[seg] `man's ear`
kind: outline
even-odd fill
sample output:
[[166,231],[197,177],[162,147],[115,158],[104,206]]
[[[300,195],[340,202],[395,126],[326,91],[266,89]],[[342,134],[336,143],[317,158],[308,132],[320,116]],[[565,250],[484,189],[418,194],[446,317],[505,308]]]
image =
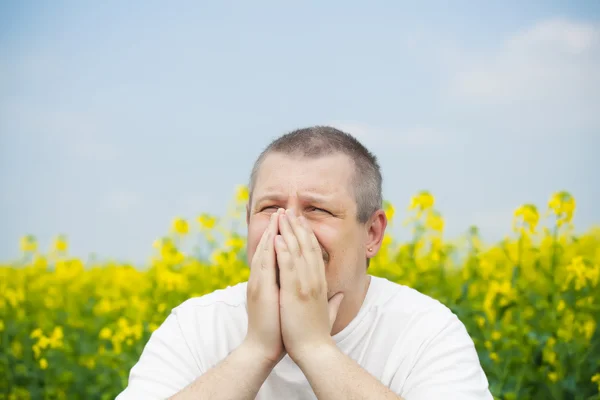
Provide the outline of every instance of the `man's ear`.
[[248,201],[246,204],[246,223],[248,226],[249,222],[250,212],[250,206]]
[[367,223],[366,228],[367,229],[365,246],[366,256],[369,259],[375,256],[380,248],[385,234],[385,230],[388,222],[387,217],[384,211],[380,209],[373,214]]

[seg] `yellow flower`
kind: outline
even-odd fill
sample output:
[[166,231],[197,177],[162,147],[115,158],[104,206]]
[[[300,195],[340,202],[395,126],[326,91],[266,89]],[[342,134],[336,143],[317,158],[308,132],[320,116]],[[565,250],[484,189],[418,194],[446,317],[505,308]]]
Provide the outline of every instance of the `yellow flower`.
[[106,327],[102,328],[99,334],[99,338],[105,340],[109,340],[112,336],[112,331],[110,328]]
[[188,223],[185,219],[181,218],[175,218],[172,223],[172,230],[178,234],[181,235],[186,235],[189,231],[189,227]]
[[39,362],[40,368],[44,370],[48,368],[48,363],[46,359],[45,358],[41,358]]
[[544,353],[544,359],[547,363],[551,365],[555,365],[556,363],[557,358],[556,353],[551,351],[548,351]]
[[596,265],[588,266],[582,256],[576,256],[566,268],[567,276],[564,285],[567,286],[574,281],[575,289],[578,292],[590,283],[590,286],[595,287],[598,282],[598,277],[600,274],[600,267]]
[[496,352],[492,352],[491,354],[490,352],[490,357],[494,362],[498,362],[499,361],[499,357],[497,353]]
[[35,256],[32,263],[34,268],[43,269],[44,269],[47,267],[48,263],[46,257],[43,256],[38,254],[38,255]]
[[548,379],[553,383],[558,381],[558,374],[555,372],[549,372],[548,375]]
[[591,318],[589,319],[588,319],[584,322],[580,324],[581,326],[580,330],[587,341],[591,340],[596,328],[596,324],[595,319]]
[[565,191],[561,191],[554,194],[549,201],[548,204],[549,211],[552,211],[556,217],[558,226],[566,223],[570,223],[572,219],[576,206],[575,200],[571,194]]
[[592,382],[597,384],[598,390],[600,393],[600,373],[596,373],[596,374],[592,376],[591,381]]
[[516,209],[514,213],[513,228],[516,231],[520,231],[524,233],[528,231],[535,234],[537,225],[539,221],[539,214],[535,205],[531,204],[524,204]]
[[4,331],[5,327],[4,321],[2,320],[0,320],[0,332]]
[[82,357],[81,361],[81,365],[82,365],[89,369],[94,369],[96,365],[96,364],[95,360],[91,357]]
[[392,236],[386,233],[383,238],[382,243],[382,248],[386,248],[390,246],[393,242],[393,240]]
[[30,334],[30,338],[39,338],[43,336],[43,333],[41,329],[39,328],[37,328]]
[[491,336],[492,340],[497,341],[502,337],[501,333],[498,331],[494,331]]
[[20,247],[23,252],[35,252],[37,249],[37,242],[36,238],[32,235],[29,235],[22,237],[20,241]]
[[444,221],[441,215],[436,211],[432,211],[427,214],[426,222],[426,226],[431,229],[438,232],[443,232],[444,226]]
[[435,203],[435,198],[430,192],[426,191],[421,191],[416,195],[411,198],[411,203],[408,210],[416,210],[420,213],[429,209],[433,207]]
[[392,221],[395,214],[395,209],[393,205],[389,202],[388,201],[384,201],[384,211],[387,219],[390,223]]
[[240,204],[246,203],[249,199],[249,192],[248,187],[247,187],[243,185],[239,185],[237,188],[236,195],[236,201],[239,205]]
[[197,218],[197,220],[202,230],[208,230],[213,229],[216,224],[217,220],[216,217],[204,213]]
[[184,254],[179,251],[172,239],[168,238],[163,238],[163,239],[155,243],[155,247],[159,247],[161,259],[168,263],[173,264],[177,264],[181,262],[185,258]]
[[245,242],[243,238],[242,238],[236,234],[232,234],[227,240],[225,243],[225,246],[230,248],[234,251],[237,251],[241,249],[245,246]]
[[54,239],[53,246],[53,250],[57,252],[66,252],[68,248],[68,243],[65,235],[59,235]]
[[476,318],[476,322],[479,327],[482,328],[484,327],[485,323],[485,318],[482,316],[477,316]]
[[20,341],[16,340],[14,340],[11,344],[11,351],[14,356],[18,359],[22,358],[23,354],[23,347]]

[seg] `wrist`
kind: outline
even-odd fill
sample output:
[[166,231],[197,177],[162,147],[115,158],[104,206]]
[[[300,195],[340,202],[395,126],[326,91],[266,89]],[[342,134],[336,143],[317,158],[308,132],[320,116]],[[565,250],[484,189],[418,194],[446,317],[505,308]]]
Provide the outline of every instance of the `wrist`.
[[252,364],[257,366],[262,369],[271,371],[283,357],[285,353],[277,357],[273,357],[273,355],[268,353],[260,346],[247,339],[245,339],[238,348],[238,350],[243,358],[248,360],[252,362]]
[[333,340],[325,342],[305,347],[301,349],[301,350],[290,355],[293,361],[304,371],[313,367],[313,366],[324,365],[323,363],[335,356],[340,351]]

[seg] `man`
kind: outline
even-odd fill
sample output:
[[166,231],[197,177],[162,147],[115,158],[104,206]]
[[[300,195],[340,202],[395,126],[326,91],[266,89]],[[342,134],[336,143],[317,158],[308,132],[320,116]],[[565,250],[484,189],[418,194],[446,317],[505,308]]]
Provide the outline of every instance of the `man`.
[[251,174],[249,202],[247,206],[249,281],[187,301],[174,309],[165,321],[152,335],[136,365],[131,369],[128,386],[116,399],[316,399],[447,399],[480,400],[492,398],[473,343],[463,325],[450,310],[435,300],[407,287],[367,274],[368,260],[375,256],[382,242],[387,223],[382,207],[382,179],[377,159],[352,136],[330,127],[311,127],[289,133],[272,142],[259,157]]

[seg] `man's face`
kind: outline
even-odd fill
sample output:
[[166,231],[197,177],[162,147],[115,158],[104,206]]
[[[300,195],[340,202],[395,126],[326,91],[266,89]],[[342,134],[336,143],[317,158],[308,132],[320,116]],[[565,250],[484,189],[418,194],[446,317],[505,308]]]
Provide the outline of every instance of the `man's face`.
[[293,208],[297,216],[303,215],[311,226],[323,252],[328,286],[328,298],[339,292],[351,289],[366,273],[366,260],[365,245],[367,238],[367,229],[357,221],[357,208],[354,195],[351,191],[351,180],[354,169],[353,164],[347,156],[340,154],[329,155],[318,158],[291,157],[273,152],[265,158],[260,170],[248,210],[248,262],[250,263],[263,233],[268,225],[270,215],[279,208]]

